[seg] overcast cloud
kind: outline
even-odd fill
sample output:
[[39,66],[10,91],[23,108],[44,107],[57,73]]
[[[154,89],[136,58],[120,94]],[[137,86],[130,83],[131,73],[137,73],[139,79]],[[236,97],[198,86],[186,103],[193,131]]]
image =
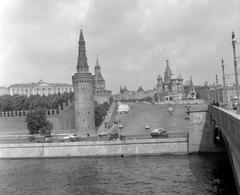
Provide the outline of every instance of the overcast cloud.
[[[128,89],[136,90],[140,85],[145,89],[152,89],[156,84],[156,80],[158,73],[163,76],[166,64],[164,60],[169,59],[171,68],[176,77],[180,72],[186,82],[192,74],[194,84],[202,84],[206,81],[214,82],[215,74],[219,75],[220,82],[222,82],[221,69],[221,58],[224,57],[227,73],[233,73],[233,62],[231,40],[231,31],[235,31],[237,39],[240,43],[240,0],[234,0],[113,0],[21,0],[15,1],[1,0],[0,5],[0,85],[37,81],[41,79],[48,82],[54,82],[71,83],[71,77],[76,70],[79,32],[82,25],[87,48],[88,63],[92,72],[96,61],[96,54],[98,54],[101,67],[109,89],[118,92],[120,85],[127,85]],[[236,51],[240,56],[240,44]]]

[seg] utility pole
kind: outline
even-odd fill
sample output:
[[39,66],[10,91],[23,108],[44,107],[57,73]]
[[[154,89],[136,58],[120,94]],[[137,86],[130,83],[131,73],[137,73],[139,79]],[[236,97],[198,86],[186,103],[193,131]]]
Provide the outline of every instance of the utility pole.
[[216,102],[219,102],[220,101],[218,87],[218,77],[216,73]]
[[223,81],[223,103],[226,104],[227,102],[227,94],[226,87],[225,74],[224,65],[224,61],[222,58],[222,67]]
[[[236,52],[235,45],[236,47],[236,42],[237,42],[235,38],[235,34],[236,33],[232,32],[232,42],[233,50],[234,66],[235,78],[236,86],[237,102],[237,107],[238,107],[239,103],[239,89],[238,78],[238,74],[237,61]],[[237,108],[237,113],[238,112],[239,112],[238,110]]]

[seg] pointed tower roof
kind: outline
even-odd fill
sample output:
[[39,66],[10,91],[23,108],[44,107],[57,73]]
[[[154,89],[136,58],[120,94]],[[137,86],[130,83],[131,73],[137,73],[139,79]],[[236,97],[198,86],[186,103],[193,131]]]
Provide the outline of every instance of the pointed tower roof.
[[123,90],[123,92],[128,92],[128,90],[126,86],[126,84]]
[[141,87],[143,86],[140,86],[137,91],[138,92],[144,92],[143,88]]
[[166,66],[164,78],[164,82],[170,82],[172,74],[172,72],[169,65],[169,60],[166,60]]
[[80,30],[79,43],[78,59],[77,68],[77,72],[80,73],[87,73],[89,72],[89,68],[86,55],[86,50],[84,38],[83,34],[82,29]]
[[162,79],[161,75],[159,74],[157,78],[157,81],[161,81]]
[[192,80],[192,76],[190,76],[190,80],[189,87],[191,91],[194,87],[193,81]]
[[98,55],[96,55],[96,67],[100,67],[98,59]]
[[82,29],[80,29],[80,33],[79,42],[84,42],[84,38],[83,34]]
[[102,76],[101,72],[101,68],[99,64],[98,56],[96,56],[96,63],[95,67],[94,80],[97,82],[105,82],[104,78]]

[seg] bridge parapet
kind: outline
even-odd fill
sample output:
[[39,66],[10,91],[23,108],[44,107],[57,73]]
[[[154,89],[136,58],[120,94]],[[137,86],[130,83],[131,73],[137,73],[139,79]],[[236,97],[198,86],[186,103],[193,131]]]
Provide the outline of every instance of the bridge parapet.
[[210,106],[209,109],[211,119],[214,121],[220,130],[222,132],[228,152],[232,165],[234,172],[235,179],[239,194],[240,194],[240,115],[237,114],[232,111],[226,110],[222,108],[213,106]]
[[232,111],[226,110],[222,108],[213,106],[209,108],[211,118],[216,122],[216,124],[221,130],[224,135],[227,139],[228,143],[230,140],[239,150],[240,152],[240,115],[237,114]]

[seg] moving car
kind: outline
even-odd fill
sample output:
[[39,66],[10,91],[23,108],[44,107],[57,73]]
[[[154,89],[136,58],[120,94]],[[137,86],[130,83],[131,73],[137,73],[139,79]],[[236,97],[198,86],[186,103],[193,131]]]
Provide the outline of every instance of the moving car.
[[153,129],[155,130],[151,131],[151,136],[154,138],[165,138],[169,137],[168,134],[168,132],[162,128],[156,128],[158,129]]

